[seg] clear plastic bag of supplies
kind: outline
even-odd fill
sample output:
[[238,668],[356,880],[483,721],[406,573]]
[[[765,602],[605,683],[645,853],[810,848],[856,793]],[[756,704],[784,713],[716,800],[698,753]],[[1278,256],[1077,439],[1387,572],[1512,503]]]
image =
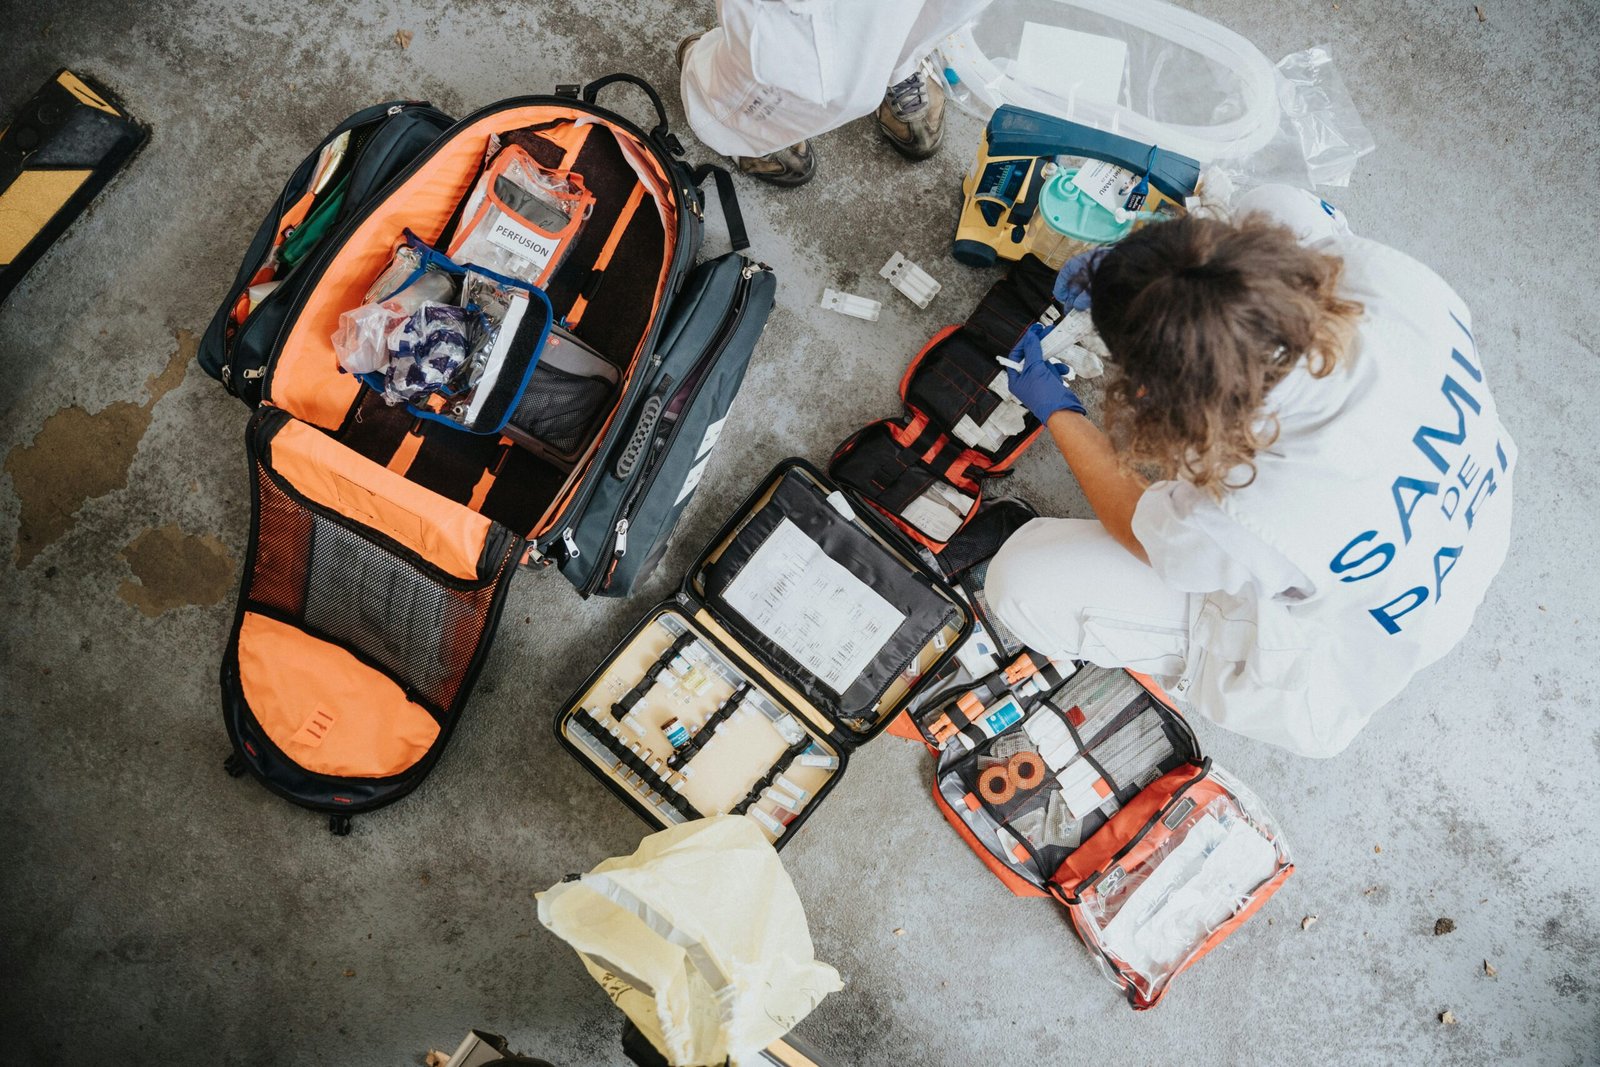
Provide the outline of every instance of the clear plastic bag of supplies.
[[553,171],[540,165],[522,148],[512,145],[499,150],[469,196],[462,216],[465,221],[447,254],[459,264],[474,264],[533,285],[543,285],[564,259],[595,202],[577,174]]
[[1157,1000],[1170,980],[1247,918],[1293,867],[1281,832],[1254,794],[1213,765],[1207,774],[1186,791],[1177,791],[1133,847],[1117,855],[1115,864],[1081,888],[1073,919],[1114,982],[1128,985],[1145,1002]]
[[445,271],[424,266],[418,252],[408,245],[401,245],[389,264],[368,290],[360,307],[342,313],[332,341],[337,358],[344,369],[353,374],[384,371],[390,360],[391,336],[426,303],[446,304],[455,302],[455,280]]
[[1275,67],[1251,42],[1223,26],[1159,0],[996,0],[971,24],[948,37],[936,47],[949,92],[960,106],[985,120],[1001,104],[1016,105],[1151,143],[1217,167],[1243,184],[1282,180],[1302,186],[1346,184],[1357,159],[1372,149],[1372,140],[1333,70],[1327,47],[1291,55]]

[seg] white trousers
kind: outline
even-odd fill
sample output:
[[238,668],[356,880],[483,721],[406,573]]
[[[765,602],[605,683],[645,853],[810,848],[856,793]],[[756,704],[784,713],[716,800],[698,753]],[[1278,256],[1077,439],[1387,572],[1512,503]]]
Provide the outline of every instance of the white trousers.
[[1002,546],[990,565],[985,582],[985,595],[995,616],[1026,645],[1055,659],[1081,659],[1109,669],[1125,667],[1169,681],[1182,675],[1189,648],[1190,595],[1167,586],[1152,569],[1121,546],[1097,520],[1038,518],[1028,523]]
[[828,131],[875,110],[888,86],[909,76],[935,43],[974,18],[991,0],[718,0],[719,23],[688,49],[681,78],[682,99],[691,128],[706,146],[724,155],[760,156]]

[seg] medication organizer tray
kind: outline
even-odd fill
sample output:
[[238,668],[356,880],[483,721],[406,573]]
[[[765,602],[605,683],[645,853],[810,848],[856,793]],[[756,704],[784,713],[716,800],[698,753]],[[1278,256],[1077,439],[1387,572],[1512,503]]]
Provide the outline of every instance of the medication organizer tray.
[[[788,460],[779,466],[714,538],[675,597],[652,608],[557,715],[556,734],[565,747],[649,823],[664,826],[724,812],[749,814],[778,846],[787,842],[844,771],[850,751],[885,728],[949,659],[971,628],[966,606],[915,559],[873,517],[851,508],[828,479],[801,460]],[[769,568],[793,562],[795,548],[810,564],[787,574],[793,586],[750,589],[769,575]],[[807,583],[828,585],[837,598],[811,607],[834,609],[814,616],[796,607],[806,595],[818,595]],[[794,639],[797,620],[827,620],[815,647]],[[863,627],[872,638],[858,649],[839,636],[841,618]],[[771,609],[770,615],[751,607],[754,600]]]

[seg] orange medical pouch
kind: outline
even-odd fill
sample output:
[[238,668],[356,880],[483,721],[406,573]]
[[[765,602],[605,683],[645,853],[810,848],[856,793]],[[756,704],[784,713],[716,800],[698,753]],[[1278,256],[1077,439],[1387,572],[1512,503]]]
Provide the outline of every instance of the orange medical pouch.
[[1089,665],[1057,665],[1026,650],[987,677],[948,690],[915,712],[915,723],[936,758],[933,798],[945,817],[991,871],[1018,896],[1050,896],[1067,908],[1075,930],[1135,1010],[1154,1007],[1175,977],[1232,933],[1276,891],[1294,869],[1281,831],[1256,796],[1211,762],[1168,697],[1147,676]]

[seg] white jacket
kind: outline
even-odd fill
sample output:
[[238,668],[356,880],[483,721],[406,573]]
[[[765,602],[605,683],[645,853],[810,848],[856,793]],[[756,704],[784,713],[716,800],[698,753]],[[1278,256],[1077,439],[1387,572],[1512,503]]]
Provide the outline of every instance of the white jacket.
[[1342,294],[1365,305],[1351,353],[1330,376],[1315,380],[1301,365],[1268,395],[1282,432],[1257,458],[1254,482],[1216,501],[1183,480],[1153,484],[1139,501],[1132,526],[1158,574],[1172,587],[1193,593],[1189,656],[1173,694],[1190,707],[1225,726],[1307,755],[1330,756],[1342,750],[1375,712],[1461,639],[1507,553],[1517,448],[1500,422],[1464,302],[1437,274],[1399,251],[1348,234],[1330,208],[1327,217],[1298,219],[1303,238],[1346,261]]

